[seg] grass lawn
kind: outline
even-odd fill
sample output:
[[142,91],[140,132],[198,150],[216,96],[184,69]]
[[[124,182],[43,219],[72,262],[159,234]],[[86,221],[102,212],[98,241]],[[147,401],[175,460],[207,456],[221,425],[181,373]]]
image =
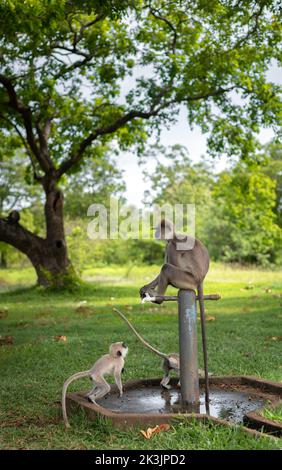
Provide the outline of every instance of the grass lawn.
[[[66,432],[62,421],[59,401],[63,382],[72,373],[86,369],[103,353],[107,352],[109,343],[123,340],[130,346],[123,380],[161,376],[161,361],[142,347],[112,310],[113,305],[122,307],[138,330],[153,344],[165,352],[172,352],[178,349],[177,326],[177,309],[174,303],[157,306],[150,304],[140,305],[138,289],[157,273],[158,267],[108,267],[84,271],[85,286],[74,293],[50,293],[31,286],[35,279],[32,269],[10,270],[0,270],[0,336],[11,335],[14,343],[0,346],[1,375],[0,390],[0,449],[282,449],[282,440],[266,438],[257,439],[246,435],[238,428],[234,429],[206,426],[198,423],[176,422],[170,431],[156,435],[149,442],[141,436],[139,428],[122,432],[113,429],[108,422],[89,422],[82,413],[70,416],[71,428]],[[208,346],[211,371],[216,374],[243,374],[254,375],[277,381],[282,381],[282,308],[282,272],[232,268],[221,265],[212,265],[205,286],[205,293],[219,293],[223,300],[207,303],[207,316],[215,317],[207,325]],[[72,390],[89,387],[89,381],[80,380],[73,384]],[[53,340],[56,335],[66,335],[66,342]],[[200,367],[204,366],[200,352]]]

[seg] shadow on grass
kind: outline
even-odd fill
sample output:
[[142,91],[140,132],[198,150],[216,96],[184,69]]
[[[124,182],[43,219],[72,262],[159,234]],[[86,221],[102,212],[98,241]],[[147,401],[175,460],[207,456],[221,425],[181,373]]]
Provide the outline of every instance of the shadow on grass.
[[83,282],[76,287],[69,290],[61,288],[44,288],[37,285],[26,287],[21,287],[9,290],[0,294],[1,301],[10,300],[14,301],[16,297],[26,298],[31,300],[34,298],[45,298],[51,296],[55,298],[63,298],[67,299],[72,298],[87,298],[89,299],[94,297],[98,299],[105,299],[105,302],[113,296],[122,298],[127,297],[135,297],[139,300],[139,287],[127,286],[106,285],[97,283],[94,285],[91,283]]

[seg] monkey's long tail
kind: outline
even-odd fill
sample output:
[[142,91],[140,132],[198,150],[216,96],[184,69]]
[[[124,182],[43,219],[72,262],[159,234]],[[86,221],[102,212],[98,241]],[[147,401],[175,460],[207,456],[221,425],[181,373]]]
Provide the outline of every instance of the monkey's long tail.
[[81,378],[86,377],[90,375],[90,370],[85,371],[79,372],[73,375],[66,380],[63,386],[62,393],[62,410],[64,422],[66,427],[69,428],[70,424],[68,420],[66,408],[66,395],[68,386],[75,380]]
[[154,353],[160,357],[164,359],[166,359],[168,356],[165,354],[161,352],[152,346],[138,333],[130,322],[121,311],[120,312],[117,308],[113,308],[113,310],[117,312],[122,319],[126,322],[129,327],[133,332],[138,339],[142,342],[142,344]]
[[207,406],[207,410],[209,413],[209,386],[208,367],[208,363],[207,346],[206,339],[205,318],[205,311],[203,293],[203,283],[200,283],[198,287],[198,294],[200,310],[201,324],[202,340],[203,352],[204,360],[205,382],[205,401]]

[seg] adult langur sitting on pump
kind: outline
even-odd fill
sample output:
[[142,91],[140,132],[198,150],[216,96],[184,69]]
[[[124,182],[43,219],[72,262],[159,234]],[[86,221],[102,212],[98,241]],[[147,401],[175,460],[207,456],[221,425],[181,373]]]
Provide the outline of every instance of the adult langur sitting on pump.
[[176,234],[174,226],[172,222],[163,218],[155,230],[155,238],[167,241],[165,253],[165,263],[162,267],[159,275],[148,284],[143,286],[140,290],[140,295],[142,299],[148,296],[157,298],[153,300],[156,303],[162,303],[162,299],[157,297],[164,295],[168,285],[171,285],[179,289],[184,289],[197,291],[199,301],[202,331],[202,337],[204,356],[205,382],[206,390],[206,402],[209,402],[208,377],[208,370],[206,344],[205,325],[205,315],[203,291],[203,282],[209,268],[209,256],[207,248],[198,240],[190,236],[185,236]]

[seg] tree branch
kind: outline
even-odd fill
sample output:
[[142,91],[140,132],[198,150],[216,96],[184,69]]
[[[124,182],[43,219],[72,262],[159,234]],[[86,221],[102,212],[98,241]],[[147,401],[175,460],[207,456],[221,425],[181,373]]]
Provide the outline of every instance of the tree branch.
[[176,29],[170,21],[165,17],[160,14],[159,10],[153,9],[155,8],[150,7],[149,10],[150,12],[155,18],[160,20],[166,23],[172,31],[173,33],[172,50],[174,54],[176,49],[177,35],[177,31]]
[[259,8],[259,9],[252,14],[249,19],[249,24],[254,18],[255,22],[254,26],[250,29],[248,29],[248,31],[246,35],[242,38],[237,41],[235,45],[235,48],[240,47],[252,36],[257,33],[257,31],[259,27],[259,20],[264,8],[265,8],[266,4],[263,0]]
[[97,138],[103,135],[114,133],[117,130],[129,122],[137,118],[145,119],[149,119],[154,116],[158,115],[160,111],[169,107],[170,105],[183,102],[190,102],[208,98],[212,96],[217,96],[233,90],[237,86],[235,86],[228,88],[221,88],[204,93],[184,98],[175,98],[160,104],[161,99],[168,90],[165,88],[159,93],[157,102],[155,102],[147,112],[145,111],[132,110],[125,114],[109,125],[99,128],[82,141],[77,149],[68,159],[63,162],[56,173],[57,180],[58,179],[81,160],[84,152]]
[[10,124],[15,130],[16,132],[19,136],[30,160],[33,170],[33,175],[35,180],[39,182],[43,180],[42,179],[41,177],[37,175],[35,166],[31,151],[30,150],[28,146],[24,137],[18,127],[14,122],[3,115],[0,114],[0,119],[4,120]]
[[42,131],[38,121],[36,122],[36,126],[37,134],[39,139],[40,151],[41,154],[47,161],[50,160],[48,149],[48,139],[51,127],[51,120],[47,118]]
[[48,172],[53,169],[53,165],[51,159],[46,155],[42,155],[37,145],[35,137],[33,131],[32,116],[31,109],[23,104],[18,98],[14,87],[11,79],[1,74],[0,75],[0,82],[5,88],[9,97],[10,101],[6,104],[12,108],[16,111],[22,116],[24,125],[26,132],[26,136],[28,144],[33,154],[37,160],[41,167],[44,172]]
[[71,65],[67,66],[64,62],[64,66],[62,70],[53,76],[54,79],[56,80],[63,77],[65,74],[76,69],[77,68],[81,67],[87,64],[92,60],[94,56],[95,55],[91,54],[86,55],[85,53],[83,60],[78,60],[74,62]]
[[81,142],[76,152],[71,155],[69,159],[62,163],[60,167],[57,172],[57,177],[58,179],[72,167],[80,161],[86,149],[100,136],[108,134],[113,133],[121,127],[136,118],[148,119],[158,113],[160,109],[156,109],[148,112],[144,112],[135,110],[135,111],[132,110],[109,125],[99,128],[95,132],[91,134]]
[[[77,55],[84,57],[84,60],[78,60],[69,66],[68,66],[62,61],[60,61],[56,56],[55,59],[63,63],[65,66],[63,70],[54,75],[54,78],[57,79],[63,77],[67,73],[76,69],[90,62],[94,56],[94,54],[87,52],[81,50],[77,48],[78,43],[83,39],[85,30],[89,28],[105,18],[105,14],[98,14],[95,19],[87,23],[82,24],[80,28],[79,32],[76,32],[69,21],[68,22],[70,29],[73,34],[72,48],[65,46],[57,44],[55,45],[55,49],[61,50]],[[66,55],[69,56],[69,54]]]
[[221,94],[227,93],[239,87],[236,85],[234,85],[228,88],[223,88],[221,87],[217,89],[208,91],[209,92],[204,93],[200,93],[200,94],[185,98],[184,98],[179,101],[177,101],[175,102],[180,102],[180,101],[184,102],[191,102],[200,100],[204,99],[208,99],[209,97],[218,96],[223,95]]
[[82,25],[80,29],[79,34],[75,33],[74,32],[74,37],[73,46],[76,47],[76,46],[80,41],[83,37],[83,34],[85,30],[99,22],[101,20],[105,18],[105,15],[103,14],[98,14],[95,19],[87,23],[83,24]]
[[44,239],[34,234],[28,230],[18,223],[14,222],[14,223],[9,222],[8,219],[0,218],[0,241],[7,243],[13,246],[25,254],[29,257],[38,244],[42,245],[42,242],[44,242]]
[[[78,49],[75,47],[71,48],[66,46],[59,45],[55,45],[54,50],[58,49],[59,50],[65,51],[72,54],[79,55],[83,57],[87,58],[89,57],[89,53]],[[69,54],[62,54],[60,55],[65,55],[69,56]]]

